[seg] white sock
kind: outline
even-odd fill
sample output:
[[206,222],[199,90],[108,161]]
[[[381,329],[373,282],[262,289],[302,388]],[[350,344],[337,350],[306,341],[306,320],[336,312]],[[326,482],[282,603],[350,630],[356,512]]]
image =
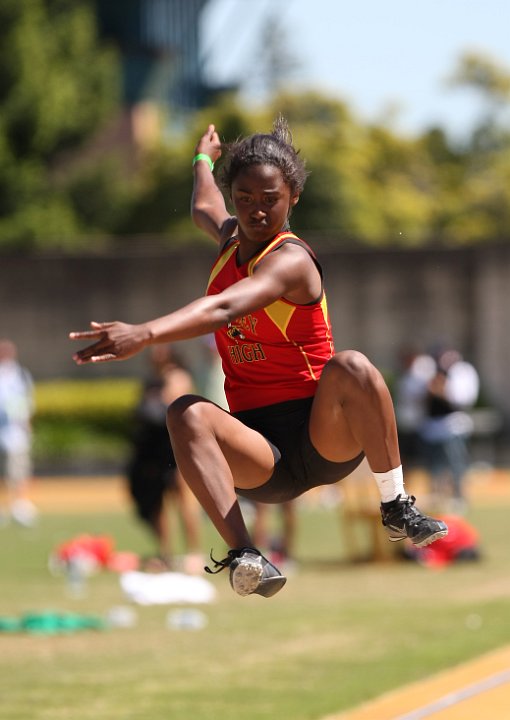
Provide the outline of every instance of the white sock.
[[402,464],[399,467],[388,471],[380,473],[372,471],[379,491],[382,503],[390,502],[396,499],[398,495],[405,497],[407,496],[404,487]]

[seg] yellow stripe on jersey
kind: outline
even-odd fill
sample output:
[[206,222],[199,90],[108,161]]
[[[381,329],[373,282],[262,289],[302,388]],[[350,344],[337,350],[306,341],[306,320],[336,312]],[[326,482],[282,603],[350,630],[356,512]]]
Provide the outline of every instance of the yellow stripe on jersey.
[[[320,303],[324,318],[327,329],[330,327],[329,322],[329,314],[326,296],[324,292]],[[335,354],[334,353],[334,345],[332,336],[329,331],[327,339],[329,343],[331,355]]]
[[302,346],[298,345],[294,342],[293,344],[296,346],[301,353],[305,361],[308,368],[309,373],[313,380],[319,380],[314,372],[310,362],[307,354]]
[[273,303],[264,309],[264,311],[279,329],[287,341],[289,341],[287,334],[287,328],[296,308],[279,300],[278,300]]
[[287,329],[291,319],[297,307],[289,306],[288,304],[278,300],[263,310],[279,329],[286,340],[297,348],[303,357],[309,372],[311,379],[318,380],[310,363],[307,355],[303,347],[299,345],[294,341],[289,339],[287,335]]
[[[279,329],[286,340],[294,345],[300,352],[305,362],[311,377],[315,380],[318,379],[309,360],[308,356],[304,348],[288,338],[287,333],[287,329],[294,313],[297,308],[281,300],[277,300],[263,310]],[[248,272],[251,276],[255,265],[277,245],[284,239],[297,237],[293,233],[289,232],[281,234],[276,238],[257,256],[249,263]],[[320,303],[326,325],[328,328],[328,311],[325,293],[323,293]],[[331,335],[328,332],[327,342],[329,343],[331,355],[333,354],[333,344]]]
[[297,308],[278,300],[263,310],[270,319],[271,319],[287,341],[296,347],[302,355],[311,378],[314,380],[318,379],[314,372],[304,348],[294,340],[290,340],[287,335],[287,329],[292,318]]
[[290,232],[286,232],[280,234],[275,238],[257,255],[249,262],[248,269],[248,275],[252,275],[254,270],[255,265],[263,259],[276,246],[281,243],[282,240],[289,238],[296,238],[297,236]]
[[221,271],[229,260],[232,255],[236,250],[240,242],[235,242],[219,257],[214,265],[213,265],[207,286],[207,290],[216,277]]

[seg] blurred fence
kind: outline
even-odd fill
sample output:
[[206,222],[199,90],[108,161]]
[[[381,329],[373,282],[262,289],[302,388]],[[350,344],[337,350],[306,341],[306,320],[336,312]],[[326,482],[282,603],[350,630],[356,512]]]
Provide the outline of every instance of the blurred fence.
[[[395,372],[401,348],[411,345],[425,348],[445,340],[460,349],[479,370],[485,401],[501,410],[505,422],[510,420],[510,374],[507,369],[510,356],[510,244],[494,244],[472,248],[412,250],[322,249],[317,253],[324,268],[329,308],[332,319],[337,349],[353,347],[363,351],[384,371]],[[70,358],[75,346],[67,338],[69,330],[86,328],[90,320],[123,320],[134,322],[165,314],[203,294],[214,255],[214,247],[199,245],[166,250],[150,245],[134,248],[127,244],[104,254],[67,257],[52,255],[0,256],[0,335],[13,337],[19,347],[21,360],[37,378],[136,375],[146,371],[145,359],[141,357],[126,362],[90,367],[76,367]],[[192,360],[196,345],[192,342],[183,343],[184,354]]]

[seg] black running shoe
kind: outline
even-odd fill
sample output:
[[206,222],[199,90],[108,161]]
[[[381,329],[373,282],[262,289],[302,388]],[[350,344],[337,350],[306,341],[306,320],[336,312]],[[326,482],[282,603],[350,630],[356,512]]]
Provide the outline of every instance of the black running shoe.
[[274,565],[270,562],[255,548],[230,549],[226,558],[218,562],[211,555],[211,559],[215,564],[213,569],[205,567],[206,572],[213,574],[220,572],[228,566],[230,570],[230,583],[233,589],[240,595],[258,594],[264,597],[270,597],[277,593],[286,583],[286,579]]
[[381,504],[381,511],[382,521],[388,532],[390,541],[395,542],[407,538],[417,547],[424,547],[448,534],[448,527],[444,522],[424,515],[415,507],[416,498],[412,496],[405,496],[399,495],[394,501]]

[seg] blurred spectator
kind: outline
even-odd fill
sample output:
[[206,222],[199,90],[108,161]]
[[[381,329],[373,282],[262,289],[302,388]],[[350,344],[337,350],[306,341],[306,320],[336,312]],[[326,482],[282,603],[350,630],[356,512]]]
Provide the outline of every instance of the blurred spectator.
[[436,373],[436,363],[430,355],[420,353],[413,349],[406,349],[402,351],[400,359],[401,365],[401,373],[396,381],[394,394],[395,408],[401,457],[404,469],[421,464],[422,458],[420,432],[426,415],[426,398],[428,385]]
[[269,523],[272,506],[264,503],[253,502],[254,514],[252,529],[253,541],[257,548],[268,549],[270,561],[281,565],[288,572],[290,567],[294,564],[294,552],[296,525],[296,501],[289,501],[279,504],[274,511],[279,515],[280,529],[276,534],[272,534]]
[[167,503],[170,499],[175,505],[181,518],[185,545],[184,571],[192,573],[198,572],[203,563],[200,554],[200,507],[176,467],[166,425],[166,410],[168,405],[179,396],[192,392],[194,388],[191,375],[174,353],[170,346],[156,345],[151,348],[151,374],[145,384],[141,399],[135,412],[135,432],[133,442],[133,453],[127,468],[127,477],[130,491],[138,514],[157,540],[158,555],[145,561],[144,569],[152,571],[168,570],[175,565],[174,549],[172,541],[171,513]]
[[34,410],[33,382],[30,372],[20,365],[17,359],[17,347],[10,339],[0,339],[0,476],[6,485],[8,510],[13,520],[26,527],[32,526],[37,518],[37,511],[29,496],[29,492],[32,475],[32,434],[31,421]]
[[200,338],[200,347],[202,351],[202,361],[200,369],[200,391],[205,397],[218,405],[228,411],[228,405],[224,388],[225,376],[223,372],[221,359],[216,346],[215,338],[213,334],[209,334]]
[[420,434],[423,450],[424,465],[431,477],[432,491],[443,501],[446,495],[451,497],[456,510],[461,511],[465,504],[463,489],[463,479],[469,464],[468,440],[473,430],[473,422],[466,410],[472,408],[478,398],[479,388],[479,380],[478,373],[472,365],[464,360],[458,351],[451,349],[444,349],[435,354],[436,369],[427,386],[425,400],[425,416],[421,425]]

